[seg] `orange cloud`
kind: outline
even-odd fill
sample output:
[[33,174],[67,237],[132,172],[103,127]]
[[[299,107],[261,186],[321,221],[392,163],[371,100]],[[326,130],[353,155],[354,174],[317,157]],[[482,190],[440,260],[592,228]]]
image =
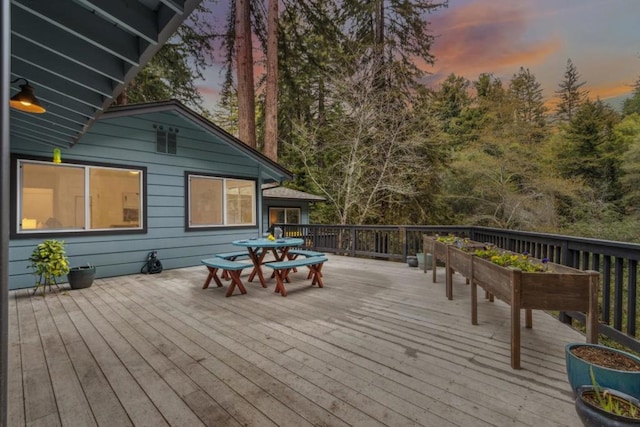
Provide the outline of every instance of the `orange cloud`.
[[545,40],[529,40],[526,32],[533,13],[518,7],[518,3],[475,2],[470,4],[460,6],[433,19],[433,33],[437,35],[433,47],[433,53],[436,59],[435,65],[419,64],[422,69],[434,74],[433,83],[439,82],[452,72],[474,80],[482,72],[491,72],[497,75],[512,76],[520,66],[530,67],[544,62],[546,58],[560,50],[563,42],[557,35],[549,34]]
[[622,84],[613,82],[611,83],[598,85],[589,87],[589,97],[592,99],[600,98],[601,100],[605,100],[609,98],[612,98],[628,94],[633,91],[633,87],[628,84]]

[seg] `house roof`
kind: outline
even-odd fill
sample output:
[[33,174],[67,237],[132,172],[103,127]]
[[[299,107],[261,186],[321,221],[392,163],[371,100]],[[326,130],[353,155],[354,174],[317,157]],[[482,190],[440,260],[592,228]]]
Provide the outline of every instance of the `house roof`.
[[[68,147],[75,144],[142,68],[186,19],[202,0],[131,0],[125,1],[103,0],[12,0],[10,5],[11,23],[11,80],[22,78],[28,81],[46,112],[42,114],[32,114],[10,109],[10,134],[12,139],[26,139],[54,146]],[[23,81],[11,83],[11,97],[18,92]]]
[[276,199],[296,200],[314,202],[325,201],[326,198],[308,193],[284,187],[279,186],[277,187],[267,188],[263,189],[263,198]]
[[256,150],[250,147],[206,118],[196,113],[180,102],[176,100],[167,100],[147,103],[122,105],[112,107],[101,115],[100,119],[107,119],[135,115],[170,111],[178,114],[210,133],[219,137],[224,140],[232,147],[260,163],[264,167],[269,169],[276,182],[293,179],[293,173]]

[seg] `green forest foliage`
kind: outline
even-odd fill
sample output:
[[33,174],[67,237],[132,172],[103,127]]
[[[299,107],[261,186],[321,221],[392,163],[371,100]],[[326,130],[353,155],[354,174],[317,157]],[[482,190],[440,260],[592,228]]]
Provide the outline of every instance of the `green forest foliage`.
[[[322,223],[367,224],[465,224],[540,231],[624,241],[640,242],[640,78],[620,113],[600,100],[590,99],[575,65],[568,59],[565,73],[559,76],[554,99],[545,99],[533,72],[522,66],[505,82],[486,72],[472,81],[453,74],[433,88],[419,65],[433,63],[431,48],[433,40],[427,14],[447,5],[447,1],[421,0],[409,2],[393,0],[286,0],[281,4],[279,42],[279,162],[297,175],[288,186],[327,197],[327,202],[314,206],[312,221]],[[202,36],[217,33],[227,69],[222,101],[213,117],[216,123],[233,133],[237,122],[233,66],[233,19],[226,19],[226,27],[213,30],[199,23],[192,32],[183,32],[182,43],[202,43]],[[140,74],[140,80],[156,77],[170,83],[161,87],[177,93],[182,82],[160,68],[176,59],[182,65],[194,48],[183,47],[149,64],[159,69]],[[252,23],[258,44],[254,49],[264,50],[266,1],[253,1]],[[262,76],[256,76],[257,126],[262,126]],[[549,101],[556,103],[553,111],[547,107]]]

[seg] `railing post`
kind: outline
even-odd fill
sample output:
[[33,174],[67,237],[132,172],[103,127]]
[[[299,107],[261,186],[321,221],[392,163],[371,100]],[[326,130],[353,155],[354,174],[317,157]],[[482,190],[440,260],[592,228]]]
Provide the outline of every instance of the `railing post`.
[[351,256],[355,257],[356,255],[356,245],[357,247],[356,237],[357,235],[355,227],[352,226],[351,229]]
[[569,254],[568,241],[564,240],[561,245],[561,252],[560,263],[563,265],[570,266],[570,259]]
[[563,323],[571,325],[570,324],[572,323],[572,319],[566,312],[562,311],[558,313],[558,320]]
[[399,233],[401,234],[402,244],[402,257],[405,262],[406,262],[407,257],[408,253],[408,240],[407,231],[406,227],[400,226],[399,229]]
[[627,280],[628,284],[627,307],[627,334],[633,337],[636,337],[636,320],[637,288],[637,268],[638,260],[629,260],[628,271],[628,278]]
[[316,250],[317,248],[318,231],[319,227],[313,227],[312,230],[312,246],[313,250]]

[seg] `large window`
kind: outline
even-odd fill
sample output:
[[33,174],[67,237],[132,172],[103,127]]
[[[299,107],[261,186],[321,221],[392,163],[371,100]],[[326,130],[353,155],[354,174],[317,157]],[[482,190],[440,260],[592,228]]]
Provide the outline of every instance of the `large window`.
[[237,226],[242,225],[256,225],[256,186],[255,181],[188,174],[188,199],[187,208],[188,228],[195,228],[231,225]]
[[142,230],[143,190],[143,169],[138,169],[72,164],[54,164],[45,162],[18,160],[17,225],[17,234],[88,231],[123,230]]
[[300,208],[285,208],[273,207],[269,209],[269,223],[272,224],[278,223],[283,224],[301,224],[301,217]]

